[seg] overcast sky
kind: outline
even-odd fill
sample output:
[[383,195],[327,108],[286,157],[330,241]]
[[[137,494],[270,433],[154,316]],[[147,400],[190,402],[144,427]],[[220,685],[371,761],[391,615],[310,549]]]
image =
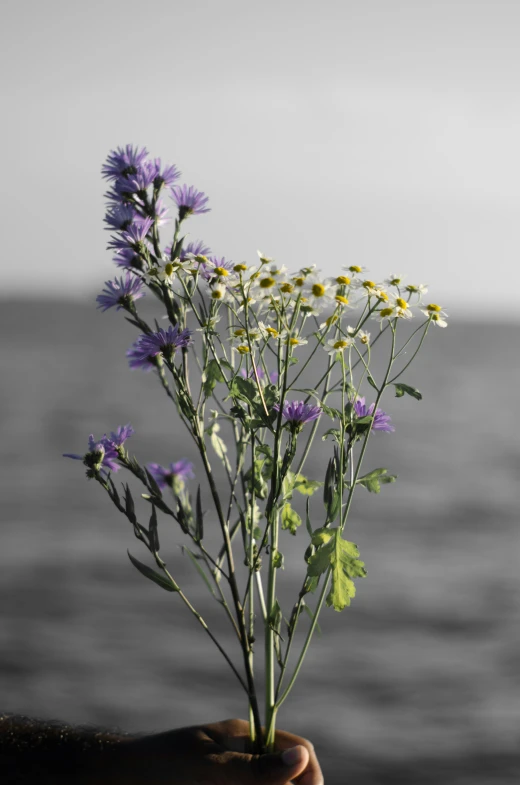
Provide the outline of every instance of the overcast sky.
[[0,39],[4,162],[1,188],[2,244],[2,292],[32,295],[44,292],[79,297],[94,295],[115,272],[102,226],[104,189],[99,170],[108,150],[129,142],[146,146],[152,154],[182,169],[182,182],[195,185],[210,197],[212,213],[188,220],[192,239],[203,239],[218,253],[236,261],[255,261],[257,248],[292,268],[315,263],[329,274],[348,262],[368,266],[377,280],[392,272],[408,272],[408,282],[430,284],[429,299],[443,304],[450,313],[520,315],[519,219],[520,215],[520,3],[515,0],[324,0],[309,2],[210,0],[87,0],[3,0]]

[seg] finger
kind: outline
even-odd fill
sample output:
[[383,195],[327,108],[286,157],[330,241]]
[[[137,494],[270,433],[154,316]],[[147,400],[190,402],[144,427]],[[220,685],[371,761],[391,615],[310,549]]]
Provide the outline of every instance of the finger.
[[228,751],[216,756],[209,756],[219,765],[214,774],[219,777],[217,782],[227,785],[288,785],[295,780],[307,767],[309,760],[309,753],[306,747],[298,745],[285,753],[277,753],[262,755],[253,755]]
[[305,747],[309,754],[309,760],[307,766],[301,774],[296,776],[295,782],[299,785],[324,785],[324,780],[322,771],[313,745],[309,740],[294,734],[281,730],[277,730],[275,734],[275,749],[283,751],[291,748],[297,745],[301,745]]

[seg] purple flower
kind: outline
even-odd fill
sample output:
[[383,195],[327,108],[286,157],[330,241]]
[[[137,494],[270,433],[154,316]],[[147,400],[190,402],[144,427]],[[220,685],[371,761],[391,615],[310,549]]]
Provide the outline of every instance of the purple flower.
[[130,205],[117,205],[109,210],[105,216],[104,221],[107,225],[106,229],[120,231],[125,231],[136,219],[138,215]]
[[156,165],[153,162],[147,161],[137,168],[135,173],[128,174],[125,178],[120,178],[116,183],[118,191],[132,193],[143,194],[154,182],[158,173]]
[[[395,428],[390,424],[390,416],[378,408],[375,412],[372,423],[372,430],[386,432],[394,432]],[[367,408],[364,397],[359,397],[354,403],[354,412],[358,418],[362,418],[373,415],[375,406],[374,402]]]
[[[108,441],[113,445],[117,447],[121,447],[128,438],[135,434],[135,431],[129,423],[123,426],[119,426],[115,432],[113,430],[110,434],[110,438]],[[107,439],[106,434],[104,439]]]
[[126,353],[126,357],[128,358],[129,366],[132,369],[140,368],[145,371],[148,372],[157,367],[157,363],[155,359],[155,355],[144,355],[138,340]]
[[98,307],[105,311],[112,307],[117,306],[117,310],[128,307],[131,302],[144,296],[142,280],[137,276],[127,272],[125,277],[116,278],[112,281],[105,282],[105,288],[102,294],[98,295],[96,300],[99,304]]
[[125,148],[119,147],[115,150],[111,151],[107,157],[105,164],[102,167],[102,174],[105,179],[116,179],[129,174],[135,174],[142,165],[148,155],[148,151],[144,148],[139,149],[137,146],[127,145]]
[[181,173],[174,164],[167,166],[161,171],[161,158],[156,158],[153,163],[155,168],[154,188],[158,189],[164,185],[171,185],[179,178]]
[[185,459],[181,459],[174,463],[170,463],[167,468],[155,463],[148,464],[146,468],[154,478],[161,489],[169,487],[179,491],[179,483],[183,485],[186,480],[194,477],[193,468],[193,464]]
[[160,327],[157,332],[146,335],[142,334],[130,350],[131,356],[127,351],[127,356],[129,356],[130,367],[146,367],[152,362],[151,358],[161,355],[167,360],[171,361],[176,351],[180,348],[185,348],[190,345],[192,333],[189,329],[180,330],[178,324],[175,327],[171,326],[166,331]]
[[[211,249],[204,244],[204,241],[197,241],[188,243],[186,247],[182,249],[180,256],[180,261],[185,261],[190,253],[194,255],[194,256],[201,255],[207,256],[211,253]],[[166,253],[171,254],[171,246],[169,250],[169,253],[167,248]]]
[[144,218],[140,217],[138,221],[130,225],[126,230],[121,232],[120,237],[112,236],[110,241],[107,247],[115,249],[117,251],[123,251],[129,248],[136,250],[143,244],[150,229],[154,222],[152,218]]
[[162,200],[158,199],[155,204],[155,222],[158,227],[170,221],[171,217],[168,215],[169,211],[169,207],[166,206]]
[[208,260],[213,264],[207,265],[204,263],[200,264],[199,271],[204,280],[209,281],[215,277],[215,266],[226,270],[231,273],[234,271],[234,262],[225,259],[225,257],[217,257],[216,255],[208,256]]
[[123,446],[124,442],[134,434],[134,430],[130,424],[123,426],[119,426],[115,432],[111,432],[110,437],[105,434],[100,440],[95,440],[93,434],[89,435],[88,444],[88,451],[84,455],[72,454],[64,454],[64,457],[68,457],[76,460],[80,460],[92,471],[106,473],[110,471],[117,472],[120,467],[117,461],[119,454],[119,449]]
[[202,214],[210,211],[210,208],[205,208],[209,198],[202,192],[197,191],[194,186],[182,185],[184,186],[172,186],[170,189],[171,196],[179,209],[179,220],[181,221],[191,214]]
[[[322,411],[321,407],[304,403],[303,401],[291,401],[293,402],[284,401],[282,409],[282,414],[291,427],[297,430],[301,429],[303,425],[316,419],[321,415]],[[274,404],[274,410],[280,411],[280,404]]]
[[118,267],[133,271],[138,270],[143,272],[143,263],[141,258],[132,248],[125,248],[124,250],[120,251],[114,256],[113,260]]

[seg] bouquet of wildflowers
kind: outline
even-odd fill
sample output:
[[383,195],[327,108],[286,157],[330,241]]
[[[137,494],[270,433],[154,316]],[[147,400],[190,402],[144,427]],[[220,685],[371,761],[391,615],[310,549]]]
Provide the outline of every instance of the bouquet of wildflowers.
[[[277,713],[293,688],[324,604],[341,612],[355,595],[355,580],[367,575],[356,546],[344,534],[355,490],[360,487],[375,494],[397,478],[382,467],[362,473],[362,464],[372,433],[394,431],[390,418],[379,406],[383,395],[390,388],[398,399],[406,395],[421,400],[420,392],[400,379],[421,347],[431,324],[446,327],[446,315],[438,304],[422,304],[426,286],[405,284],[401,275],[392,275],[383,283],[370,280],[364,268],[351,264],[329,279],[310,266],[293,272],[259,252],[257,264],[235,263],[215,255],[200,241],[187,243],[183,231],[189,217],[208,212],[208,198],[192,186],[178,185],[179,170],[149,158],[147,151],[130,145],[110,152],[101,172],[111,183],[105,224],[113,232],[109,245],[121,275],[108,282],[98,298],[99,308],[122,310],[139,335],[127,353],[129,367],[154,372],[200,454],[202,475],[196,488],[192,463],[174,453],[170,465],[142,464],[125,447],[134,430],[128,424],[99,439],[90,436],[86,454],[66,456],[84,461],[88,478],[98,482],[150,554],[153,567],[129,554],[131,561],[144,576],[181,599],[219,649],[247,695],[252,746],[257,752],[272,751]],[[184,551],[229,619],[241,652],[240,668],[235,664],[176,580],[174,566],[168,566],[159,545],[159,518],[172,518],[187,541]],[[277,588],[292,535],[306,539],[301,587],[291,609],[280,607]],[[304,468],[317,433],[331,446],[324,476],[308,478]],[[210,498],[223,539],[219,553],[211,553],[205,543],[203,498]],[[133,475],[148,506],[147,525],[139,520],[129,482],[118,488],[112,476],[121,469]],[[168,327],[149,324],[138,311],[138,301],[147,291],[160,302]],[[263,715],[255,669],[255,652],[264,638]],[[166,194],[177,208],[169,244],[163,248],[159,231],[169,220]],[[311,617],[300,654],[291,651],[302,611]],[[324,367],[312,388],[302,387],[305,368]],[[214,463],[219,462],[226,481],[224,491],[215,476]],[[372,357],[381,354],[376,375]]]

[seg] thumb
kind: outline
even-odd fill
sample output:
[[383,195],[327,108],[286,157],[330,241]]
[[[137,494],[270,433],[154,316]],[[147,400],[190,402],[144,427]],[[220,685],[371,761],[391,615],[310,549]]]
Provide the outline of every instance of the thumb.
[[226,785],[286,785],[303,772],[309,763],[309,752],[304,746],[298,745],[281,753],[260,755],[254,755],[239,753],[225,753],[226,760],[224,768]]

